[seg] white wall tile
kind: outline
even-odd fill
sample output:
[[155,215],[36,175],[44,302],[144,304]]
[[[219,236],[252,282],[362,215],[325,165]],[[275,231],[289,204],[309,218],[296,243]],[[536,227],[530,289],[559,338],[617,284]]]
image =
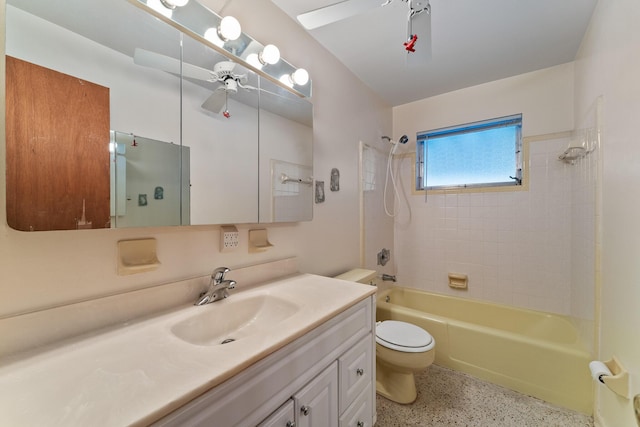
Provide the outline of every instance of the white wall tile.
[[594,181],[584,168],[577,168],[562,163],[557,158],[569,142],[568,137],[530,143],[532,165],[530,191],[429,195],[425,203],[423,196],[410,197],[411,206],[427,206],[414,215],[410,232],[403,233],[396,226],[396,243],[405,247],[415,247],[418,240],[422,249],[417,252],[406,250],[397,265],[399,271],[423,272],[428,279],[421,282],[421,287],[429,291],[450,293],[447,283],[448,272],[467,274],[471,278],[466,296],[558,313],[575,315],[592,312],[591,299],[580,296],[581,286],[576,286],[575,281],[588,280],[582,270],[594,259],[589,248],[593,246],[593,197]]

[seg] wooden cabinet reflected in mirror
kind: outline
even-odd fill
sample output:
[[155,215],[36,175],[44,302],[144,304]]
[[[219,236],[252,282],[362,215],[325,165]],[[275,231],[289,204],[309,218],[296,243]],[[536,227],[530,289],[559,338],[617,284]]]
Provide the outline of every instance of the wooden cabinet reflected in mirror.
[[[38,126],[61,126],[52,136],[39,135],[49,142],[50,151],[37,154],[35,163],[14,150],[31,150],[25,142],[12,143],[7,158],[8,225],[19,230],[58,230],[79,228],[84,200],[87,220],[92,228],[260,223],[312,220],[312,204],[310,186],[280,182],[281,171],[308,180],[312,175],[313,110],[310,102],[267,80],[238,63],[232,69],[243,86],[234,91],[224,91],[225,83],[210,77],[217,65],[230,59],[201,41],[188,36],[128,1],[118,0],[65,0],[65,8],[48,0],[7,0],[5,29],[7,55],[65,74],[73,82],[97,83],[106,91],[105,115],[101,118],[99,143],[84,136],[72,137],[71,132],[88,130],[87,121],[96,119],[97,114],[88,107],[64,95],[63,100],[54,101],[47,89],[34,89],[31,96],[47,98],[37,108],[50,109],[60,116]],[[158,159],[141,144],[138,150],[129,149],[110,160],[109,129],[122,135],[133,135],[158,145],[152,152],[165,152],[171,143],[173,155]],[[128,178],[140,178],[136,183],[116,186],[108,173],[119,159]],[[32,119],[23,119],[7,137],[30,141],[30,130],[23,125],[32,123]],[[7,93],[7,105],[13,114],[23,114],[13,100],[24,97]],[[225,101],[220,110],[208,108],[211,95]],[[161,179],[154,173],[143,176],[141,172],[156,167],[167,173]],[[275,163],[299,165],[295,169],[273,170]],[[32,217],[48,221],[59,216],[63,224],[37,223]],[[163,199],[156,199],[154,195],[157,186],[164,188]],[[141,51],[153,54],[155,60],[144,62]],[[39,191],[32,202],[27,199],[33,186]],[[50,201],[55,214],[42,206]],[[89,181],[99,175],[101,184]],[[164,179],[170,175],[174,177],[172,183]]]
[[53,230],[68,230],[82,228],[110,228],[110,204],[109,135],[110,125],[109,88],[14,58],[6,56],[6,95],[7,221],[12,228],[24,231]]

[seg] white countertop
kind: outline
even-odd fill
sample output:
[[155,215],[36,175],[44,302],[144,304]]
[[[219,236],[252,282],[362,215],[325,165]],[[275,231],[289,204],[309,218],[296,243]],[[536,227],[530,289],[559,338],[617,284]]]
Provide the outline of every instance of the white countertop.
[[[231,294],[228,299],[203,306],[183,306],[173,311],[116,328],[112,328],[46,348],[0,360],[0,424],[15,426],[103,426],[146,425],[157,420],[287,344],[375,292],[374,287],[314,275],[302,274]],[[268,293],[302,306],[301,310],[264,332],[224,345],[194,345],[177,337],[170,331],[173,325],[196,314],[200,310],[214,310],[219,306],[257,293]]]

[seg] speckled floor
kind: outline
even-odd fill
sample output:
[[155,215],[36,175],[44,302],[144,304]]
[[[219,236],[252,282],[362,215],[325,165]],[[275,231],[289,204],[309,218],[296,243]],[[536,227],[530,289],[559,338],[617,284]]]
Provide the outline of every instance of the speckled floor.
[[377,420],[376,427],[461,426],[494,427],[593,427],[593,418],[586,415],[557,407],[542,401],[446,368],[433,365],[426,371],[415,376],[418,396],[413,405],[400,405],[377,395]]

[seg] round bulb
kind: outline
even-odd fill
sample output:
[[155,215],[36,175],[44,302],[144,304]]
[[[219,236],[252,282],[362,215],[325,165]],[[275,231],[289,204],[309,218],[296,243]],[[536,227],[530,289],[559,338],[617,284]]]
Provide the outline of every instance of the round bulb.
[[222,19],[219,28],[219,33],[223,40],[228,41],[236,40],[240,37],[241,33],[241,27],[239,21],[235,18],[231,16],[227,16]]
[[164,3],[159,0],[147,0],[147,6],[166,17],[171,18],[173,13],[173,9],[168,3]]
[[222,47],[224,44],[224,42],[220,37],[216,28],[210,28],[206,30],[204,34],[204,38],[217,46]]
[[285,85],[289,87],[293,87],[292,75],[286,74],[280,77],[279,81]]
[[255,53],[252,53],[248,55],[246,60],[249,64],[258,69],[262,69],[263,65],[259,58],[259,55]]
[[185,6],[188,2],[190,0],[161,0],[164,6],[170,9],[174,9],[177,7],[181,7]]
[[259,57],[261,61],[266,64],[270,64],[272,65],[277,63],[280,59],[280,51],[276,46],[272,44],[267,44],[264,48]]
[[307,84],[309,80],[309,74],[305,69],[301,68],[298,68],[291,76],[293,81],[296,85],[300,85],[301,86]]

